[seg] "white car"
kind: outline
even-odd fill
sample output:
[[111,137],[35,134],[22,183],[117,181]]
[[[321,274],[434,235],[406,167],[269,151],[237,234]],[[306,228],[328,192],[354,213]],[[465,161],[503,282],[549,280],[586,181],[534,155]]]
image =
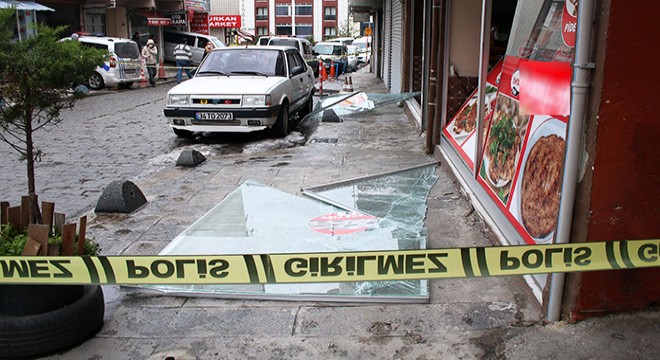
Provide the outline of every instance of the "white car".
[[351,45],[347,45],[347,55],[346,57],[348,69],[350,69],[350,71],[355,71],[358,69],[358,65],[359,48],[356,46]]
[[359,53],[358,59],[359,63],[364,63],[366,64],[370,62],[370,58],[371,50],[372,43],[371,36],[365,36],[355,40],[352,45],[359,47]]
[[[86,46],[108,51],[109,55],[107,59],[103,65],[96,68],[95,72],[88,78],[87,84],[91,89],[98,90],[108,86],[116,86],[120,88],[128,88],[132,86],[134,82],[139,82],[141,79],[141,73],[140,50],[135,42],[129,39],[123,38],[111,37],[79,36],[77,39],[82,46]],[[61,40],[73,40],[70,37]]]
[[351,37],[338,37],[340,38],[336,38],[324,40],[326,42],[335,42],[340,43],[346,45],[352,45],[352,44],[355,39]]
[[173,87],[167,94],[164,113],[175,134],[180,137],[190,137],[196,132],[250,132],[270,129],[276,136],[283,137],[288,133],[290,115],[297,112],[302,117],[312,111],[315,88],[313,71],[305,62],[298,51],[292,47],[270,46],[242,46],[215,49],[203,60],[193,78]]

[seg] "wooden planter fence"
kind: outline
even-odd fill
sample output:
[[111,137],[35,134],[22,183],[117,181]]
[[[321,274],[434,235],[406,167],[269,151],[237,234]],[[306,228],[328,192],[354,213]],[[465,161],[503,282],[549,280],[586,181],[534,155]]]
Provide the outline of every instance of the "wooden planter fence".
[[[65,214],[54,212],[55,204],[51,202],[42,201],[41,206],[42,218],[43,224],[37,224],[31,223],[29,207],[29,196],[22,196],[20,206],[11,207],[9,202],[0,202],[0,224],[10,224],[12,228],[21,232],[27,228],[28,240],[23,250],[22,255],[31,256],[56,256],[61,255],[66,256],[81,255],[84,253],[87,216],[81,217],[79,223],[77,248],[74,248],[76,244],[75,238],[77,225],[74,223],[66,223],[66,218]],[[48,244],[49,235],[61,234],[62,239],[61,246]]]

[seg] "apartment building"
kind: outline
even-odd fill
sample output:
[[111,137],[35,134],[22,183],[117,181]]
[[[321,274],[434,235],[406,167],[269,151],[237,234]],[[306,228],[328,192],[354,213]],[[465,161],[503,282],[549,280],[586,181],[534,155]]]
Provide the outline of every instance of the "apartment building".
[[312,36],[316,42],[335,37],[347,27],[358,35],[359,27],[355,26],[348,10],[348,0],[243,0],[252,4],[245,6],[247,19],[252,15],[247,13],[247,9],[253,11],[254,26],[253,30],[257,36],[274,35],[305,37]]

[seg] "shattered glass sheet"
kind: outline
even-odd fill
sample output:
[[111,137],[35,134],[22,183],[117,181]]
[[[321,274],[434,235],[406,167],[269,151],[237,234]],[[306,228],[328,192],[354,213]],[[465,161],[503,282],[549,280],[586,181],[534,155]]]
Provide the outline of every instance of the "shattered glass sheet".
[[[426,233],[423,223],[426,211],[426,197],[435,181],[435,165],[392,174],[353,181],[340,186],[330,185],[318,190],[327,200],[308,191],[306,195],[314,198],[295,196],[252,181],[247,181],[172,241],[159,255],[255,254],[262,253],[295,253],[418,249],[426,249]],[[341,283],[222,285],[145,285],[127,288],[175,295],[238,298],[366,302],[428,302],[427,280],[408,281]],[[354,202],[339,204],[346,195],[341,195],[343,185],[355,187]],[[356,205],[360,210],[351,209],[351,204]]]
[[323,112],[328,109],[332,109],[338,116],[349,116],[373,110],[386,105],[398,103],[421,94],[420,92],[411,92],[395,94],[385,94],[358,92],[344,93],[321,97],[313,112],[306,116],[312,119],[321,117]]
[[[426,229],[424,225],[424,220],[426,213],[426,199],[431,188],[437,179],[434,163],[405,169],[400,171],[326,185],[318,187],[304,189],[303,194],[348,210],[355,210],[381,218],[391,220],[399,224],[398,232],[402,234],[407,233],[411,239],[426,238]],[[404,243],[400,243],[400,249],[407,249]],[[406,238],[399,235],[398,239]]]

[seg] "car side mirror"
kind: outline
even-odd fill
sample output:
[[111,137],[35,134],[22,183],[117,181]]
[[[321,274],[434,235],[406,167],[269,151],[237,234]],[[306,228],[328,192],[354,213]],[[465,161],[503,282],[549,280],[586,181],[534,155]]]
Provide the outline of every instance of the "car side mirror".
[[304,72],[305,71],[303,67],[299,66],[294,66],[292,69],[291,74],[294,75],[298,75]]

